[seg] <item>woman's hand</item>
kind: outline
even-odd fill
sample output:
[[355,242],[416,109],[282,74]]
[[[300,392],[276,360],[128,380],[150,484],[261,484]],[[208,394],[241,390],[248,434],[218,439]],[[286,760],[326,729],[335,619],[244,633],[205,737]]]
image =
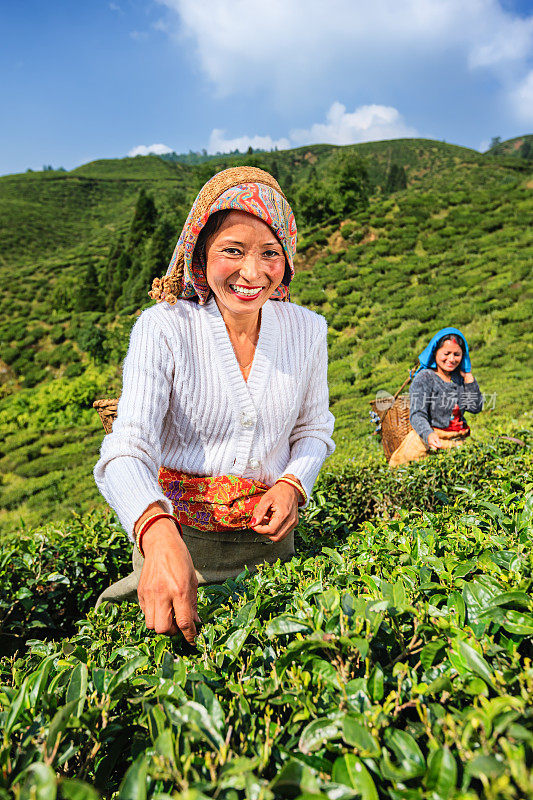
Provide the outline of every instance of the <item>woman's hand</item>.
[[465,383],[472,383],[474,380],[474,376],[473,378],[472,372],[465,372],[461,370],[460,369],[460,373],[463,378]]
[[197,591],[198,583],[190,554],[175,525],[171,520],[162,519],[153,523],[143,538],[142,545],[145,557],[138,588],[139,603],[144,613],[147,627],[159,633],[174,635],[180,630],[188,642],[193,644],[197,633],[196,624],[201,622],[197,609]]
[[436,450],[441,448],[444,446],[437,434],[433,431],[432,433],[428,435],[428,444],[431,450]]
[[299,520],[298,509],[298,503],[301,498],[296,489],[287,483],[280,482],[275,484],[263,495],[255,507],[250,526],[256,532],[267,536],[273,542],[278,542],[284,539],[297,525]]

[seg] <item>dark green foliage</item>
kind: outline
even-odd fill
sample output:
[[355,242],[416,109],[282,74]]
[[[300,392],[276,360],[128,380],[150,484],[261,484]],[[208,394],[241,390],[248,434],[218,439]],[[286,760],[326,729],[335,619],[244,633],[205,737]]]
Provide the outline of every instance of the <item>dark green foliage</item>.
[[132,265],[132,260],[130,254],[126,251],[122,251],[117,261],[114,272],[112,281],[110,287],[109,294],[107,295],[106,304],[108,308],[113,308],[123,291],[130,273]]
[[79,353],[74,349],[70,343],[65,343],[48,352],[42,351],[47,363],[54,367],[59,367],[80,360]]
[[137,201],[129,233],[129,244],[131,249],[135,249],[145,237],[150,236],[154,230],[157,217],[157,211],[152,197],[145,192],[144,188],[141,188]]
[[81,328],[78,334],[77,341],[81,349],[87,352],[96,363],[104,363],[106,356],[106,351],[105,347],[106,339],[106,332],[100,326],[92,324]]
[[22,381],[25,388],[32,388],[44,380],[46,376],[46,371],[36,364],[30,364],[24,369],[24,373],[22,376]]
[[459,451],[402,469],[389,483],[379,471],[371,484],[378,506],[365,504],[369,484],[354,469],[323,478],[301,526],[296,555],[289,563],[261,567],[258,572],[199,590],[199,612],[204,622],[195,649],[147,630],[137,604],[89,610],[100,589],[127,569],[127,544],[112,517],[99,513],[5,539],[0,544],[1,720],[4,736],[0,749],[0,790],[30,796],[96,799],[97,795],[167,799],[187,787],[187,797],[223,800],[358,797],[364,800],[517,800],[532,796],[533,784],[529,767],[533,755],[531,662],[533,633],[531,452],[526,448],[502,442],[479,451]]
[[338,187],[336,200],[340,211],[343,215],[355,215],[357,211],[364,209],[367,205],[370,192],[370,185],[368,173],[366,166],[362,159],[354,153],[341,156],[338,169]]
[[106,265],[104,270],[102,270],[101,290],[104,297],[105,305],[107,309],[112,308],[114,304],[113,298],[113,287],[115,283],[116,272],[118,263],[125,247],[123,238],[119,236],[119,239],[111,245]]
[[[48,534],[41,533],[38,537],[23,536],[21,541],[14,537],[2,539],[3,556],[10,552],[9,565],[3,570],[0,603],[1,612],[0,637],[3,649],[17,643],[8,638],[20,637],[25,640],[30,632],[51,635],[69,630],[74,633],[74,622],[94,605],[94,596],[109,585],[109,581],[118,578],[126,566],[123,556],[125,545],[124,533],[110,515],[101,513],[81,518],[75,515],[60,529],[50,527]],[[73,591],[65,591],[70,584]]]
[[94,311],[102,311],[104,307],[104,299],[100,291],[97,273],[94,263],[91,260],[87,265],[79,283],[76,301],[76,309],[79,312]]
[[317,287],[313,287],[311,288],[302,290],[299,296],[302,303],[307,306],[321,306],[326,302],[326,298],[324,290]]
[[319,183],[315,175],[312,180],[302,186],[297,195],[297,207],[300,217],[307,220],[310,226],[318,225],[326,221],[336,213],[336,202],[331,188],[323,183]]
[[407,188],[407,181],[404,168],[393,162],[389,170],[385,186],[385,192],[388,194]]
[[53,343],[58,344],[64,341],[65,337],[65,331],[62,325],[57,324],[52,327],[49,334],[51,339]]
[[132,283],[132,300],[142,306],[147,300],[147,294],[152,285],[153,279],[165,274],[175,243],[175,229],[169,218],[164,218],[159,220],[149,244],[142,264],[138,270],[137,276],[133,272],[130,279]]
[[83,366],[78,362],[70,363],[66,366],[64,374],[65,378],[72,378],[80,376],[84,370]]
[[2,350],[2,358],[7,365],[12,364],[19,355],[19,351],[18,347],[4,347]]

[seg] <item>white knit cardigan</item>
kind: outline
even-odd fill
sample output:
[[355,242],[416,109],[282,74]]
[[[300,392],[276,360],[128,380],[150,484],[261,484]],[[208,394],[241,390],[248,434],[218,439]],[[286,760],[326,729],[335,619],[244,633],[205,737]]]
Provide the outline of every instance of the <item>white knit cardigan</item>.
[[325,457],[333,452],[332,432],[334,419],[328,408],[326,320],[312,311],[287,302],[269,301],[263,306],[259,338],[247,383],[243,378],[222,317],[213,297],[204,306],[182,299],[173,306],[163,302],[145,310],[134,325],[123,367],[123,388],[112,432],[104,437],[94,475],[97,485],[131,539],[135,523],[151,503],[160,501],[170,513],[173,507],[158,485],[158,468],[163,466],[199,476],[231,474],[260,480],[270,486],[283,474],[295,474],[309,496]]

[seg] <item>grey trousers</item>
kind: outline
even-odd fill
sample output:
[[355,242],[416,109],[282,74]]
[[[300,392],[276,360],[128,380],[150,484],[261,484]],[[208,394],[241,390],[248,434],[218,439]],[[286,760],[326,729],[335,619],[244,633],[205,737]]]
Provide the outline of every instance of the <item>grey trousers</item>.
[[[235,577],[247,567],[251,573],[261,563],[273,563],[277,560],[286,561],[294,555],[294,531],[278,543],[273,543],[266,537],[248,529],[224,532],[206,532],[187,526],[182,526],[184,541],[191,555],[199,585],[223,583],[226,579]],[[132,557],[133,570],[130,574],[116,582],[102,592],[96,603],[96,608],[104,601],[117,603],[137,600],[137,589],[144,560],[138,548],[134,545]]]

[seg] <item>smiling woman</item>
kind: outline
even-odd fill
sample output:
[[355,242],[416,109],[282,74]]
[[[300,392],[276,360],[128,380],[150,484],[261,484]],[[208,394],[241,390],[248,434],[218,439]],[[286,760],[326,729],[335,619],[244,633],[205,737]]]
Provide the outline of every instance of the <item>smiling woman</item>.
[[469,350],[464,335],[457,329],[449,327],[438,331],[419,357],[420,365],[410,387],[410,421],[412,429],[392,455],[389,462],[391,468],[426,457],[429,453],[462,445],[471,432],[464,418],[464,412],[478,413],[482,410],[483,399],[477,382],[472,374]]
[[133,329],[124,368],[123,390],[113,431],[105,437],[94,473],[97,484],[134,542],[134,573],[105,592],[98,601],[130,598],[137,593],[148,627],[171,635],[180,630],[192,642],[197,632],[196,590],[199,583],[218,583],[260,563],[289,558],[294,552],[294,529],[298,522],[298,507],[307,502],[324,458],[333,451],[333,418],[328,408],[326,322],[317,314],[288,302],[297,232],[293,213],[276,180],[261,169],[248,167],[225,170],[207,182],[194,203],[164,278],[154,280],[150,296],[159,302],[143,312]]

